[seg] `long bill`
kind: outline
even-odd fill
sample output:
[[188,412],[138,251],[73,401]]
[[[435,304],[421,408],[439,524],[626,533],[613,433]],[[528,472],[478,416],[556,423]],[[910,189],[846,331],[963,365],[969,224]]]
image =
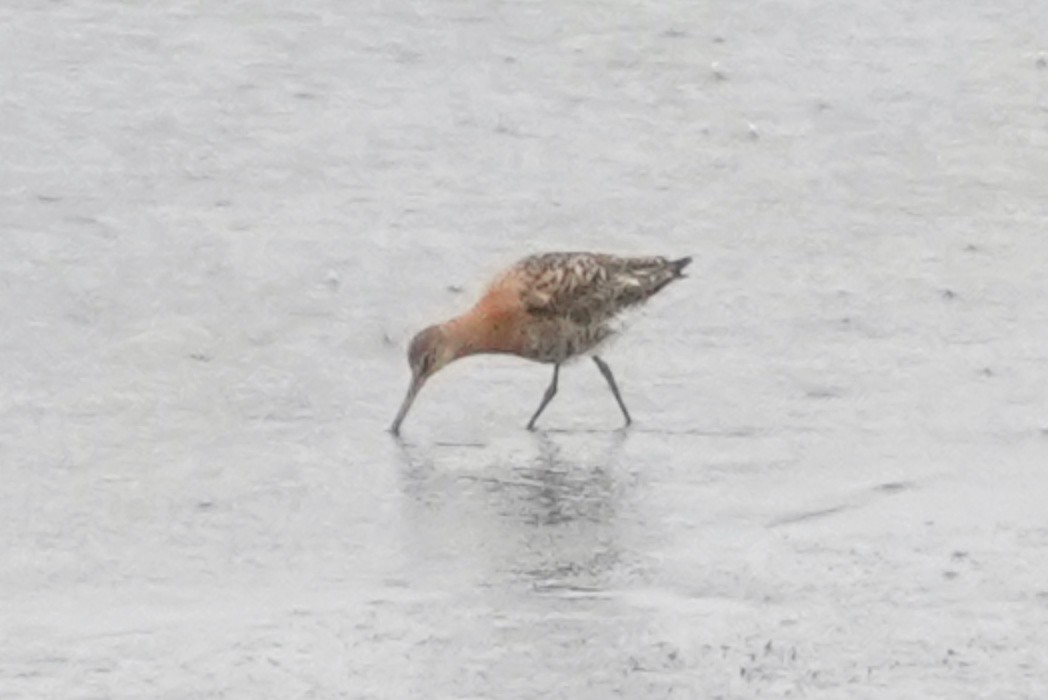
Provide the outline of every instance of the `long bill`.
[[399,435],[400,427],[410,408],[421,387],[425,383],[425,378],[419,375],[413,376],[411,384],[400,408],[391,426],[390,431],[393,435]]

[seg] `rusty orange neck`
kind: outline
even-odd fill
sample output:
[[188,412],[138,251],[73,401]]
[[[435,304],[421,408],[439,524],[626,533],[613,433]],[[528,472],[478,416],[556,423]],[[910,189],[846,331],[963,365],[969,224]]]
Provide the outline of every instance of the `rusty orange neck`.
[[474,307],[465,313],[442,324],[442,328],[455,358],[482,353],[498,353],[513,352],[517,325],[517,312],[519,307],[514,308],[504,294],[494,291],[484,296]]

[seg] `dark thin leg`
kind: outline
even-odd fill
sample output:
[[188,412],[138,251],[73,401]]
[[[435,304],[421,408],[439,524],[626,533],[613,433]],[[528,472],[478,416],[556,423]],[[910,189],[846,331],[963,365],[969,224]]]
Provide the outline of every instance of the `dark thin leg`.
[[557,391],[557,387],[559,371],[559,364],[554,364],[554,370],[553,377],[551,382],[544,394],[542,401],[527,425],[527,430],[533,430],[536,421],[547,405],[555,395]]
[[594,355],[593,359],[602,374],[608,383],[615,398],[625,418],[625,425],[629,426],[632,420],[621,396],[615,380],[609,366],[598,356]]

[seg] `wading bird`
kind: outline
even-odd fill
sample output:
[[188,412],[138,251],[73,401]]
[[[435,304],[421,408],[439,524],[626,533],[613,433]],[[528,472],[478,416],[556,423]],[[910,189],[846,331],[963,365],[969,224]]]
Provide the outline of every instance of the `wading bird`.
[[546,253],[526,257],[498,276],[474,307],[462,315],[420,331],[409,344],[408,357],[412,377],[408,392],[390,429],[396,435],[417,394],[428,378],[455,359],[479,353],[506,353],[553,365],[553,378],[526,427],[530,430],[556,393],[560,365],[573,357],[588,353],[609,385],[628,426],[632,421],[608,364],[593,352],[614,332],[610,322],[620,311],[645,301],[672,281],[683,277],[682,271],[691,261],[690,256],[673,261],[662,257],[625,257],[585,253]]

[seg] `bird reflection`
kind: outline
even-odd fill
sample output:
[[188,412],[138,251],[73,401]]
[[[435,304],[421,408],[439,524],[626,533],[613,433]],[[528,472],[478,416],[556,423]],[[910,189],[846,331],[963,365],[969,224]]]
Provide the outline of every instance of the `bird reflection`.
[[506,504],[516,508],[521,519],[528,524],[542,526],[554,526],[581,520],[599,524],[607,522],[614,516],[616,483],[609,473],[609,462],[605,460],[589,466],[578,463],[564,457],[561,448],[546,435],[538,435],[539,454],[531,463],[518,467],[514,470],[522,487],[528,491],[523,497]]
[[608,442],[596,449],[597,438],[587,435],[581,449],[570,438],[539,433],[515,446],[510,456],[492,454],[492,448],[423,448],[403,446],[403,492],[411,536],[420,546],[411,549],[430,566],[437,560],[445,566],[455,564],[455,575],[483,578],[482,584],[526,582],[541,590],[594,590],[608,586],[622,562],[621,523],[623,499],[632,486],[632,475],[618,465],[625,432],[604,435]]

